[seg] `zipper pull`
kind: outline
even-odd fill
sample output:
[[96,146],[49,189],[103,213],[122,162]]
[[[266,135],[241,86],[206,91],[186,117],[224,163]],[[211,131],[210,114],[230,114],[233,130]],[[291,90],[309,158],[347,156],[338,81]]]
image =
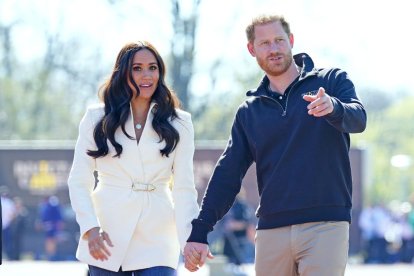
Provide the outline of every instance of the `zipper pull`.
[[286,116],[286,110],[284,110],[282,114],[282,117]]

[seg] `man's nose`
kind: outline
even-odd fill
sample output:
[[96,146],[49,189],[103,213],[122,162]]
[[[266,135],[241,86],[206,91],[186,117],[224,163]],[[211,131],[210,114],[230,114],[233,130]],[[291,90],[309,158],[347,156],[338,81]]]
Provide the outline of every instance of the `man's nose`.
[[278,52],[280,48],[280,46],[276,41],[275,43],[274,41],[270,43],[270,51],[273,52]]

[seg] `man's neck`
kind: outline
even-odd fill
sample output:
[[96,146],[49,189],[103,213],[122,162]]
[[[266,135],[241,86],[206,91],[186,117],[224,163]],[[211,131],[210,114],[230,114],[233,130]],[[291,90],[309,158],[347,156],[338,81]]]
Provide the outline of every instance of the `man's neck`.
[[291,67],[290,65],[290,69],[281,75],[277,76],[273,76],[267,75],[267,76],[269,80],[269,89],[273,91],[283,95],[288,86],[294,81],[299,74],[299,72],[297,68],[293,63]]

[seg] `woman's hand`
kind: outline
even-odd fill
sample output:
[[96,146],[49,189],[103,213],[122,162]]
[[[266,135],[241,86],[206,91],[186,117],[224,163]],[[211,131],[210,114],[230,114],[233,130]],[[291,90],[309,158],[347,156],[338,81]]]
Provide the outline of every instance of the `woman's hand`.
[[98,260],[102,261],[107,260],[110,255],[111,257],[111,255],[107,247],[104,242],[105,241],[108,246],[113,247],[113,245],[110,239],[108,234],[100,229],[99,227],[94,227],[89,230],[85,233],[85,237],[86,237],[88,241],[89,251],[92,257]]

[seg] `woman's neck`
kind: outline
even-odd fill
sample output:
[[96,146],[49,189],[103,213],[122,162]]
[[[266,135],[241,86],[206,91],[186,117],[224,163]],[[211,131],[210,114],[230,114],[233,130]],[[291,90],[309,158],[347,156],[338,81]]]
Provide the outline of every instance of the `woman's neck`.
[[138,98],[134,98],[136,99],[131,100],[131,107],[133,111],[134,115],[138,115],[140,117],[147,114],[150,107],[150,100],[143,100]]

